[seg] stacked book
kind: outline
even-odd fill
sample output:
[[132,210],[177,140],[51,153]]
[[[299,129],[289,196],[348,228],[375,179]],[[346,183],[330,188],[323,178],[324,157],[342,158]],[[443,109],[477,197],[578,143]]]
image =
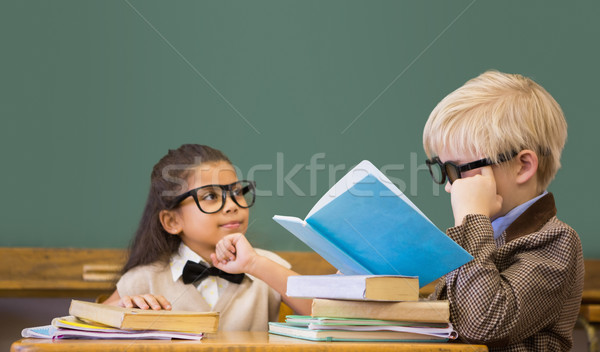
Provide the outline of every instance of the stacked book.
[[366,275],[315,275],[313,276],[293,276],[288,279],[287,295],[291,297],[313,298],[311,316],[286,316],[286,323],[269,323],[269,333],[316,341],[385,341],[440,342],[456,339],[457,335],[449,321],[449,301],[419,301],[419,286],[417,277]]
[[133,308],[124,308],[82,301],[72,300],[69,311],[70,315],[53,319],[50,325],[28,328],[22,331],[22,337],[62,339],[173,339],[201,340],[205,333],[212,333],[217,331],[219,319],[219,314],[215,312],[201,312],[154,310],[145,310]]

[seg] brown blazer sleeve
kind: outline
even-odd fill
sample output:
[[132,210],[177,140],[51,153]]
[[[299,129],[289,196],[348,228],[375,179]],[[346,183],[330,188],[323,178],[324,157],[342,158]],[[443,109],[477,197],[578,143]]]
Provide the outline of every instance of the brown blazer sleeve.
[[489,218],[482,215],[468,215],[462,225],[448,229],[446,234],[474,256],[474,260],[447,275],[435,291],[438,299],[448,299],[450,303],[451,319],[462,340],[468,342],[503,346],[522,343],[526,340],[545,349],[553,345],[562,350],[570,348],[571,340],[570,334],[578,312],[583,284],[583,261],[580,241],[575,231],[554,217],[548,220],[535,232],[518,236],[508,243],[496,242],[493,237],[493,230]]

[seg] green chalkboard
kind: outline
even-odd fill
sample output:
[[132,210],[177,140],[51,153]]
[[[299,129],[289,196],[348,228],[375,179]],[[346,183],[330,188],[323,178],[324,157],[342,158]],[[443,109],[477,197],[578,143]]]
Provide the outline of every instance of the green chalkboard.
[[425,168],[421,134],[428,114],[441,98],[471,78],[490,68],[527,75],[543,85],[561,104],[569,124],[569,138],[563,156],[563,166],[549,190],[555,193],[560,217],[580,232],[586,257],[600,257],[596,218],[600,208],[597,182],[600,169],[596,154],[598,150],[600,59],[600,3],[596,1],[328,1],[261,1],[43,0],[5,0],[0,3],[0,95],[2,174],[0,246],[94,247],[127,247],[139,219],[148,189],[150,168],[170,149],[185,143],[207,144],[226,152],[242,175],[256,179],[261,193],[251,213],[250,239],[258,247],[279,250],[305,250],[309,249],[270,219],[275,214],[303,217],[331,184],[361,160],[368,159],[384,170],[441,229],[452,224],[449,197],[442,188],[433,185]]

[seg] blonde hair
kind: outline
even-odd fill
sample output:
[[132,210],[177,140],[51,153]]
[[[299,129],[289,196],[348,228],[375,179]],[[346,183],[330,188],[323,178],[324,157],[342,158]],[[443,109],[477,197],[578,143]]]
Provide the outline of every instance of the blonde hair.
[[468,81],[462,86],[445,97],[432,111],[426,123],[423,134],[423,144],[428,157],[438,155],[440,151],[445,150],[460,154],[489,157],[493,161],[497,161],[500,155],[510,156],[512,153],[527,149],[534,151],[538,156],[538,169],[537,174],[539,190],[546,189],[560,167],[560,158],[567,136],[567,125],[562,110],[559,105],[545,89],[529,78],[516,74],[507,74],[492,70]]

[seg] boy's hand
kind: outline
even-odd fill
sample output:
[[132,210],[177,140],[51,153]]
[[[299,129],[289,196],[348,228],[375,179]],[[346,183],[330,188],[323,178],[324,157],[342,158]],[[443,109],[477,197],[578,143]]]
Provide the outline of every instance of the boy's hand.
[[502,197],[496,193],[496,184],[493,171],[490,166],[481,168],[481,174],[476,175],[469,177],[458,179],[451,184],[451,202],[455,220],[455,226],[461,225],[465,216],[471,214],[480,214],[491,217],[500,211],[502,204]]
[[128,308],[134,308],[158,310],[164,309],[167,310],[171,310],[171,305],[167,299],[160,295],[144,294],[145,295],[125,296],[121,297],[120,301],[118,302],[118,306]]
[[214,266],[229,273],[249,273],[251,270],[257,255],[253,248],[244,235],[239,233],[226,236],[217,243],[215,253],[211,254],[211,259]]

